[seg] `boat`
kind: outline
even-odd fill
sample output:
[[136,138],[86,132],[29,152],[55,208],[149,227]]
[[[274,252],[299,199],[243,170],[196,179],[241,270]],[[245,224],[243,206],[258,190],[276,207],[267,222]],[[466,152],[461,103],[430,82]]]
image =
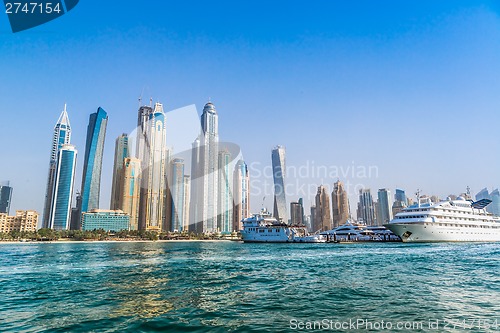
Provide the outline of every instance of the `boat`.
[[366,224],[353,222],[349,220],[346,223],[334,229],[322,232],[321,234],[327,237],[328,241],[337,242],[354,242],[377,241],[402,241],[399,237],[383,226],[367,226]]
[[434,204],[429,198],[421,198],[417,194],[417,202],[397,213],[391,221],[385,226],[399,236],[400,236],[403,242],[493,242],[500,241],[500,217],[493,215],[485,210],[492,201],[488,199],[483,199],[476,201],[461,196],[453,200],[449,199]]
[[260,243],[264,242],[277,243],[285,243],[289,242],[294,243],[323,243],[327,241],[325,236],[317,234],[308,234],[306,227],[298,225],[290,225],[277,220],[270,213],[263,209],[262,211],[248,218],[242,219],[243,228],[240,233],[244,242],[251,242]]

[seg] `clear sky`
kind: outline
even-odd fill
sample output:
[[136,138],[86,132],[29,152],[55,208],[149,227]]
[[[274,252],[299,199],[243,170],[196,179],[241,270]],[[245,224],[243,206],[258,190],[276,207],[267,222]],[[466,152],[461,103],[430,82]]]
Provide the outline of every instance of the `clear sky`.
[[[115,137],[135,128],[139,94],[162,102],[167,111],[194,104],[200,113],[209,96],[218,109],[220,140],[238,143],[254,174],[271,163],[271,150],[277,143],[286,146],[288,164],[307,173],[287,178],[295,187],[288,200],[304,197],[307,210],[318,184],[323,183],[331,187],[337,176],[312,175],[315,165],[348,172],[339,179],[373,188],[404,188],[410,195],[419,187],[424,193],[442,196],[465,191],[467,185],[475,193],[484,187],[500,187],[499,127],[500,123],[500,4],[496,1],[270,1],[150,1],[130,2],[82,0],[72,11],[58,19],[33,29],[15,34],[11,33],[6,14],[0,14],[0,137],[2,144],[0,180],[10,180],[14,190],[11,213],[17,209],[35,209],[42,212],[53,127],[66,102],[73,132],[72,142],[79,151],[76,187],[80,187],[88,115],[101,106],[108,112],[109,118],[103,167],[101,206],[107,209],[109,202]],[[264,194],[254,190],[252,209],[259,209]],[[352,174],[353,168],[371,168],[372,175]],[[253,187],[265,186],[266,177],[254,177]],[[299,189],[305,184],[312,186],[305,195]],[[268,194],[264,202],[271,208],[272,199]],[[351,201],[357,202],[351,187]]]

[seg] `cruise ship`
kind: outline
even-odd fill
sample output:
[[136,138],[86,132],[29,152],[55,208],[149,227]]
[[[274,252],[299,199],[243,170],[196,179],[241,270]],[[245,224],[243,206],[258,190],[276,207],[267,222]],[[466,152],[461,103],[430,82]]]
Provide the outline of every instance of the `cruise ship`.
[[463,197],[459,197],[455,200],[447,200],[436,203],[432,203],[429,198],[418,199],[417,203],[404,209],[395,215],[394,219],[387,224],[385,226],[396,234],[405,242],[491,242],[500,241],[500,217],[492,215],[486,211],[486,208],[492,201],[488,199],[482,199],[478,201],[467,200]]
[[257,242],[261,243],[265,242],[282,243],[290,242],[299,243],[322,243],[326,242],[326,237],[318,234],[308,234],[305,226],[295,226],[286,224],[279,221],[268,212],[266,210],[262,210],[261,212],[250,217],[242,220],[243,228],[241,231],[242,240],[245,242]]

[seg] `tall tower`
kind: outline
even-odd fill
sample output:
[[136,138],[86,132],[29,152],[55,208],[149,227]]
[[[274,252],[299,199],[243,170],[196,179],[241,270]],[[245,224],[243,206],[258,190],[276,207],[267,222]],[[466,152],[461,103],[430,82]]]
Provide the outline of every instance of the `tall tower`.
[[103,153],[106,129],[108,119],[106,111],[99,106],[97,112],[91,114],[89,118],[89,123],[87,129],[87,135],[83,171],[81,195],[82,195],[82,206],[80,212],[82,213],[87,212],[93,209],[98,209],[99,207],[100,185]]
[[203,113],[201,116],[201,128],[203,132],[200,142],[200,156],[201,168],[200,168],[202,180],[203,194],[202,201],[198,203],[198,209],[202,210],[201,214],[197,213],[197,218],[201,218],[202,228],[203,232],[217,232],[217,207],[219,176],[218,167],[219,141],[219,128],[217,111],[212,103],[208,102],[203,109]]
[[303,202],[301,197],[298,202],[291,202],[290,204],[291,224],[294,225],[304,225],[304,215]]
[[112,183],[111,200],[110,205],[110,209],[115,210],[120,209],[119,204],[122,194],[124,159],[129,157],[129,140],[128,135],[124,133],[116,139],[115,148],[114,163]]
[[50,210],[51,210],[56,169],[58,150],[65,144],[70,144],[71,134],[71,128],[68,115],[66,109],[66,103],[62,112],[54,128],[52,144],[50,156],[49,167],[45,197],[44,208],[42,219],[42,227],[47,228],[49,227]]
[[286,202],[285,189],[285,147],[278,145],[272,151],[272,164],[274,184],[274,217],[284,223],[288,223],[288,219]]
[[359,193],[358,214],[358,220],[362,219],[365,224],[370,225],[374,225],[375,219],[375,209],[370,189],[360,189]]
[[179,232],[184,231],[184,213],[185,187],[184,180],[185,182],[184,167],[184,160],[180,158],[174,158],[171,163],[171,169],[169,187],[170,190],[172,203],[171,204],[171,218],[170,231],[175,232],[173,231]]
[[328,192],[326,190],[325,186],[321,185],[318,189],[316,197],[316,206],[314,226],[313,232],[319,230],[323,231],[331,229],[332,225],[331,215],[330,210],[330,200]]
[[343,184],[340,180],[334,183],[334,188],[332,192],[332,201],[333,223],[333,227],[335,228],[347,222],[349,218],[349,205],[348,196]]
[[129,157],[124,159],[123,166],[121,191],[121,197],[117,207],[130,216],[130,230],[138,230],[139,208],[141,184],[141,161],[138,159]]
[[137,154],[142,163],[143,173],[142,171],[140,208],[139,217],[139,229],[161,232],[166,216],[165,212],[166,204],[166,173],[167,165],[166,130],[165,114],[161,103],[156,103],[153,110],[151,107],[143,107],[139,108],[138,127]]
[[231,233],[233,230],[233,175],[234,171],[233,167],[233,163],[231,163],[231,153],[226,149],[222,149],[219,153],[218,164],[219,168],[218,183],[218,229],[223,233]]
[[14,188],[10,187],[10,183],[8,182],[2,182],[4,183],[0,183],[0,213],[4,213],[8,215],[10,210],[10,206],[13,189]]
[[233,177],[234,185],[233,196],[234,194],[233,226],[233,231],[238,231],[242,230],[242,219],[246,218],[250,216],[250,196],[249,189],[250,191],[249,180],[249,173],[247,164],[243,160],[239,160],[236,164]]
[[74,146],[68,144],[61,147],[58,152],[56,162],[56,170],[54,180],[54,185],[53,194],[48,227],[57,230],[68,230],[70,226],[71,203],[74,184],[75,172],[76,167],[77,151]]
[[380,225],[388,223],[393,218],[392,211],[392,199],[391,192],[387,189],[383,188],[385,189],[379,189],[378,192],[378,216],[380,217],[377,222],[379,226]]
[[188,175],[184,175],[184,198],[183,219],[183,225],[182,230],[187,232],[189,230],[190,208],[190,189],[191,191],[190,176]]

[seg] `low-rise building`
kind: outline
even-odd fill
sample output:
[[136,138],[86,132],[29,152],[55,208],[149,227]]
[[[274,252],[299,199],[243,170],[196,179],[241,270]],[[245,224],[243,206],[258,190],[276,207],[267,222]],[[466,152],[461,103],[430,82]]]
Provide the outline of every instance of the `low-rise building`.
[[88,212],[83,213],[81,219],[82,226],[82,230],[89,230],[102,229],[106,231],[113,231],[130,230],[130,216],[121,210],[109,210],[95,209]]
[[38,212],[31,210],[26,211],[18,210],[15,216],[10,216],[5,213],[0,213],[0,233],[8,233],[12,231],[19,231],[36,232],[39,218]]

